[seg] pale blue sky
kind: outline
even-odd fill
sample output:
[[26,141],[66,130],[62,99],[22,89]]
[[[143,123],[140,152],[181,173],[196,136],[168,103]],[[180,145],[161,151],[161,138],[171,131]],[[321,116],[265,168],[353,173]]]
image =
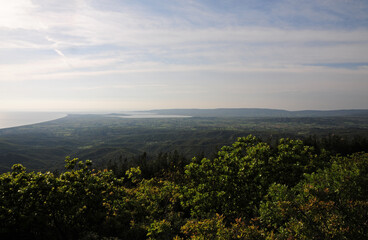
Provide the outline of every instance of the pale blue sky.
[[326,0],[322,1],[272,0],[137,0],[133,1],[113,0],[14,0],[3,2],[0,11],[0,111],[18,110],[57,111],[109,111],[169,108],[221,108],[225,107],[274,108],[289,110],[367,108],[368,98],[368,0]]

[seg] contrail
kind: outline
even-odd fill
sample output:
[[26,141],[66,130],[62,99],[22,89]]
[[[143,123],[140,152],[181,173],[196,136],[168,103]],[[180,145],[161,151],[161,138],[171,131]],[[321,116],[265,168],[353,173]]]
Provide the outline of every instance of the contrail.
[[64,58],[66,58],[64,54],[59,50],[58,49],[54,49],[55,52],[59,55]]
[[62,57],[63,62],[70,68],[73,68],[69,62],[67,57],[59,50],[55,48],[56,49],[53,49],[58,55]]
[[69,62],[68,63],[68,58],[58,49],[54,47],[57,47],[58,43],[58,42],[48,36],[47,36],[44,38],[48,41],[53,43],[53,48],[54,46],[53,50],[61,57],[62,57],[63,62],[68,66],[71,68],[73,68]]

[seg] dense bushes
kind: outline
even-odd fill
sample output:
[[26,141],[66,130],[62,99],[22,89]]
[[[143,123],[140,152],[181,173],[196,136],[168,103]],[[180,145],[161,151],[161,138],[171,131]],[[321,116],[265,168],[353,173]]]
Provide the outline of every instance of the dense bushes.
[[318,154],[313,147],[305,146],[300,140],[281,139],[275,149],[251,136],[237,139],[232,146],[223,147],[214,159],[195,158],[185,167],[173,166],[158,177],[145,179],[140,168],[130,168],[123,177],[119,177],[110,170],[91,170],[91,161],[81,162],[76,159],[66,159],[66,172],[60,174],[27,172],[22,165],[14,165],[11,172],[0,175],[0,235],[6,239],[190,239],[366,239],[368,235],[368,189],[368,154],[358,153],[347,157],[329,156],[319,149]]
[[298,239],[363,239],[367,237],[368,223],[368,203],[367,199],[368,193],[367,187],[368,154],[356,154],[348,158],[344,158],[338,157],[332,158],[332,163],[329,168],[305,175],[304,179],[294,187],[290,188],[286,185],[274,184],[270,187],[268,193],[260,207],[260,218],[265,227],[274,232],[281,239],[286,239],[291,236],[297,236]]

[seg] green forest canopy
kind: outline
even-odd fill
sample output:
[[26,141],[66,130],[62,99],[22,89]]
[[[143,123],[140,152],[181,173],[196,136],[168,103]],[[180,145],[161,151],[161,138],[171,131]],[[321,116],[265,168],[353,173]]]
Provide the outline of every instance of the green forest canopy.
[[179,163],[173,164],[154,177],[144,178],[144,169],[139,166],[129,169],[122,178],[109,169],[97,170],[91,167],[92,162],[66,158],[66,171],[60,174],[33,172],[29,172],[20,164],[13,165],[12,171],[0,175],[0,235],[7,239],[205,239],[368,239],[368,188],[368,154],[362,152],[342,157],[306,145],[300,140],[280,139],[277,146],[273,147],[253,136],[239,138],[230,146],[224,146],[214,158],[193,158],[188,165],[183,166]]

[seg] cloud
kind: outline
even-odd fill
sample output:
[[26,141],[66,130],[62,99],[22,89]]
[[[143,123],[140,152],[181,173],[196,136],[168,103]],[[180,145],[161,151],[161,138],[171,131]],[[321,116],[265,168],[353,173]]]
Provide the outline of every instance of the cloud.
[[1,19],[0,23],[0,27],[5,28],[14,29],[18,28],[25,29],[34,29],[38,30],[40,29],[44,29],[45,27],[35,14],[32,13],[36,10],[36,6],[32,2],[31,0],[17,0],[15,1],[6,1],[1,4],[0,13]]
[[[361,1],[356,1],[352,4],[345,1],[310,1],[301,3],[289,0],[268,1],[269,5],[256,1],[188,1],[168,0],[158,3],[144,0],[138,1],[126,1],[110,0],[102,1],[66,0],[61,2],[42,0],[36,1],[21,0],[5,3],[0,12],[7,21],[0,21],[0,57],[0,79],[0,90],[20,81],[42,89],[41,83],[55,85],[58,89],[49,88],[47,92],[59,93],[63,97],[69,90],[80,93],[85,85],[85,92],[95,92],[106,98],[112,89],[128,89],[143,98],[157,98],[161,95],[168,97],[172,91],[182,98],[180,105],[185,105],[186,95],[198,102],[203,98],[209,103],[224,90],[230,99],[236,95],[236,102],[247,98],[239,93],[239,89],[261,95],[293,93],[306,90],[312,92],[319,87],[324,91],[330,87],[337,92],[341,89],[363,89],[367,86],[363,79],[367,77],[368,49],[368,18],[364,11],[368,5]],[[361,64],[355,68],[340,68],[348,64]],[[140,95],[133,89],[141,89],[146,95]],[[343,84],[341,78],[348,79]],[[277,87],[285,89],[283,93]],[[117,95],[117,100],[124,97]]]
[[[186,65],[188,69],[199,68],[208,69],[212,65],[226,70],[229,64],[235,67],[252,67],[259,68],[276,67],[283,68],[288,65],[300,65],[320,63],[368,62],[368,58],[364,50],[368,50],[368,31],[345,31],[285,30],[266,28],[245,28],[226,29],[182,30],[160,30],[156,31],[150,30],[137,30],[123,34],[116,34],[106,41],[102,39],[95,40],[97,45],[92,44],[76,46],[74,41],[66,39],[55,40],[49,37],[47,43],[43,42],[39,43],[38,49],[49,49],[54,51],[66,61],[65,51],[69,53],[67,62],[75,68],[82,68],[86,71],[91,71],[99,61],[106,67],[105,71],[130,70],[141,67],[141,71],[155,70],[156,66],[166,65],[168,70],[177,68],[181,65]],[[88,47],[88,52],[82,52]],[[106,65],[107,61],[111,65]]]

